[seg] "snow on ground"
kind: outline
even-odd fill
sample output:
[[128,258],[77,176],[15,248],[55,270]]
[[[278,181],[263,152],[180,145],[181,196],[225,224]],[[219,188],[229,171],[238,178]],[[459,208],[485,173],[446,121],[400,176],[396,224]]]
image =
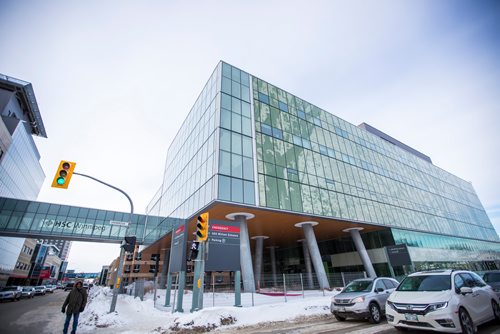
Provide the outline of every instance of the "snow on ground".
[[172,331],[201,332],[221,328],[225,329],[253,325],[263,322],[290,320],[302,316],[309,316],[329,314],[330,298],[338,292],[307,291],[304,299],[300,291],[298,296],[288,297],[286,303],[284,296],[269,296],[258,294],[253,294],[253,301],[255,306],[252,307],[252,293],[242,293],[242,307],[234,307],[234,293],[204,293],[204,309],[190,313],[192,293],[189,291],[183,295],[183,313],[177,312],[172,313],[172,307],[163,307],[165,299],[165,290],[159,290],[156,305],[154,305],[153,294],[147,294],[143,301],[128,295],[119,295],[115,313],[109,313],[112,296],[112,292],[109,288],[93,287],[89,293],[89,302],[84,312],[80,315],[79,328],[79,333],[118,333],[125,334],[148,333],[168,333]]

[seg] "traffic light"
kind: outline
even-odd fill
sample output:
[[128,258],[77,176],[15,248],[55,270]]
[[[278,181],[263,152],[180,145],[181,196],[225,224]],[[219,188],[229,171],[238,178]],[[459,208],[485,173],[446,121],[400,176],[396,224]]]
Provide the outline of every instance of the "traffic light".
[[206,212],[197,217],[197,230],[196,234],[198,242],[202,242],[206,241],[208,237],[209,218],[209,214],[210,213]]
[[76,163],[74,162],[64,161],[64,160],[60,162],[60,163],[55,176],[52,183],[52,187],[66,189],[68,188],[70,180],[73,174],[74,168],[75,170]]
[[126,236],[124,239],[124,243],[122,243],[122,245],[123,249],[127,252],[133,253],[135,248],[136,241],[136,237],[134,236]]

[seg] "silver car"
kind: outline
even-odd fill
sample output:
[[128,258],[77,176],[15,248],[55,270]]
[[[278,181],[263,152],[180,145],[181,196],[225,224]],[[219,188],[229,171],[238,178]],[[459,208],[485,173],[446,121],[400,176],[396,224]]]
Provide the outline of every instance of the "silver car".
[[7,300],[15,301],[20,299],[22,295],[22,288],[19,286],[8,286],[10,287],[5,287],[1,289],[0,294],[0,301]]
[[47,285],[45,286],[46,288],[46,293],[52,293],[56,290],[56,286],[54,285]]
[[384,277],[375,278],[357,279],[348,284],[341,292],[332,298],[330,309],[338,321],[343,321],[347,318],[369,319],[370,323],[379,323],[382,317],[385,313],[385,305],[390,293],[395,290],[399,283],[398,281],[392,278]]
[[35,295],[45,295],[46,293],[46,287],[44,286],[35,286]]
[[22,288],[22,297],[25,298],[34,298],[35,294],[35,288],[30,286],[27,286]]

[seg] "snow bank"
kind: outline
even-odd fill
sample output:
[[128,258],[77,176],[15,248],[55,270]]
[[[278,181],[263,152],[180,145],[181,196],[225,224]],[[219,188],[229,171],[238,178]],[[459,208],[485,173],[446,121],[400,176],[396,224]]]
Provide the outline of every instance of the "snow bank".
[[[171,313],[171,308],[164,308],[160,310],[154,307],[152,294],[147,294],[144,301],[129,295],[119,295],[115,312],[108,314],[112,297],[112,292],[109,288],[95,287],[89,293],[89,300],[87,308],[80,316],[79,327],[79,332],[84,333],[94,332],[99,333],[115,333],[119,331],[123,334],[148,333],[191,332],[205,332],[214,330],[218,328],[231,328],[254,325],[263,322],[272,322],[290,320],[298,317],[330,314],[329,308],[331,296],[339,292],[330,292],[324,297],[321,293],[305,298],[295,298],[285,303],[284,299],[256,294],[254,296],[256,307],[238,307],[230,306],[208,307],[193,313],[189,312],[191,298],[191,293],[187,293],[184,297],[184,313]],[[215,299],[215,304],[224,304],[230,301],[234,301],[234,295],[217,293]],[[164,301],[165,289],[159,292],[160,297],[157,301],[157,308]],[[205,301],[211,301],[213,296],[207,292],[204,296]],[[246,298],[251,294],[242,294],[242,301]],[[189,307],[185,307],[188,302]]]

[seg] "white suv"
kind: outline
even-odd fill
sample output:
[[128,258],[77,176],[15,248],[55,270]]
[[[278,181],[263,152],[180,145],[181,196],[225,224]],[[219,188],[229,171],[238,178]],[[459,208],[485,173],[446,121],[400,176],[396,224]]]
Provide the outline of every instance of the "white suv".
[[500,312],[499,299],[493,290],[476,274],[469,271],[441,270],[437,271],[418,272],[410,275],[403,280],[395,291],[389,296],[386,306],[386,315],[388,323],[401,330],[408,328],[430,330],[442,332],[471,334],[477,332],[477,326],[493,319],[500,321]]

